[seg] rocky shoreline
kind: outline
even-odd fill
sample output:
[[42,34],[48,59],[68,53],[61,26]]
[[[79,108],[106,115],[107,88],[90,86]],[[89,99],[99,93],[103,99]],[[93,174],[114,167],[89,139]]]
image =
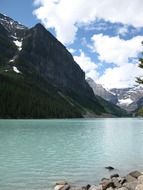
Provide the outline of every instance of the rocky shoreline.
[[[54,190],[143,190],[143,173],[138,171],[132,171],[125,176],[121,176],[118,174],[117,173],[112,175],[108,178],[102,178],[100,183],[98,184],[88,184],[85,186],[80,187],[76,186],[73,186],[67,182],[64,181],[58,182],[55,184]],[[110,168],[105,168],[110,170],[112,167]]]

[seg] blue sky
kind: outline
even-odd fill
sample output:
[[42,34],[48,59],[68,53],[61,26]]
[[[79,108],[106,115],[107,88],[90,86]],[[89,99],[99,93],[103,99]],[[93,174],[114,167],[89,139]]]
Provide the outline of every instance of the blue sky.
[[8,0],[0,0],[0,12],[6,14],[16,20],[29,27],[31,27],[38,22],[40,22],[62,42],[72,54],[75,60],[85,72],[87,77],[91,77],[95,82],[103,84],[107,88],[119,88],[133,86],[135,84],[135,77],[143,75],[143,71],[138,68],[138,56],[143,49],[140,42],[143,41],[143,1],[141,0],[132,1],[128,0],[101,0],[90,0],[75,0],[71,1],[65,0],[23,0],[25,1],[16,0],[12,1]]
[[0,12],[6,14],[12,18],[16,20],[29,27],[33,26],[35,24],[38,22],[36,18],[37,17],[34,17],[32,13],[34,9],[33,2],[32,0],[21,0],[23,1],[19,0],[0,0]]

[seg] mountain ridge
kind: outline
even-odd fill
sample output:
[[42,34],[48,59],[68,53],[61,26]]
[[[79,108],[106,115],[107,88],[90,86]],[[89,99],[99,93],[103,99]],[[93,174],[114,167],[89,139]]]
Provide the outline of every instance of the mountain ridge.
[[[0,25],[3,32],[0,36],[0,50],[3,49],[3,53],[0,59],[0,77],[3,82],[1,86],[1,92],[3,91],[0,98],[0,106],[3,108],[0,113],[0,117],[7,118],[70,118],[83,117],[88,113],[95,115],[95,117],[105,114],[120,116],[125,116],[126,114],[123,110],[118,107],[107,102],[101,98],[96,97],[90,87],[85,80],[85,74],[79,66],[74,60],[71,54],[67,50],[65,46],[60,42],[49,32],[41,24],[37,24],[33,27],[29,29],[20,24],[20,28],[18,25],[19,23],[15,21],[11,22],[11,18],[5,16],[0,21]],[[6,18],[6,25],[5,27],[4,20]],[[10,23],[10,27],[7,26],[8,22]],[[12,109],[9,110],[9,104]]]
[[102,85],[95,83],[92,79],[88,78],[87,81],[93,90],[95,95],[101,96],[104,99],[115,104],[131,113],[138,109],[141,105],[139,100],[143,98],[143,87],[140,85],[134,85],[133,87],[123,88],[116,88],[108,90],[104,88],[103,87]]

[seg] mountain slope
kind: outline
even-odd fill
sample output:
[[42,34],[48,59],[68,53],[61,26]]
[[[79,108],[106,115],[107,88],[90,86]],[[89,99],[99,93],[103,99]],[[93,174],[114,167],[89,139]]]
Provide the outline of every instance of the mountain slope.
[[117,94],[118,101],[117,105],[124,109],[125,109],[129,112],[131,112],[137,109],[138,107],[138,102],[142,97],[143,99],[143,87],[140,85],[136,85],[134,86],[129,88],[119,89],[111,89],[111,92],[115,93],[116,94]]
[[17,58],[15,62],[18,66],[21,71],[27,74],[28,74],[32,72],[35,73],[40,74],[40,76],[47,80],[51,81],[56,86],[68,90],[66,89],[74,90],[76,89],[79,93],[83,93],[86,95],[91,94],[89,95],[93,96],[92,90],[90,89],[85,80],[85,74],[78,65],[74,61],[72,56],[61,43],[48,32],[41,24],[37,24],[36,26],[27,31],[26,35],[23,39],[22,49]]
[[119,116],[123,116],[125,113],[120,109],[117,111],[114,106],[109,104],[95,96],[92,90],[85,80],[85,74],[74,60],[72,56],[61,43],[40,24],[37,25],[30,29],[27,28],[10,18],[0,14],[0,49],[3,49],[0,59],[0,108],[1,106],[0,115],[1,118],[63,118],[82,117],[88,113],[94,114],[95,116],[105,114],[111,114]]
[[[0,117],[3,118],[63,118],[82,117],[81,112],[81,108],[77,105],[70,103],[67,101],[64,100],[66,99],[59,94],[58,94],[56,90],[52,86],[45,84],[43,80],[42,83],[38,81],[32,82],[31,80],[27,80],[27,78],[22,76],[17,76],[20,75],[13,72],[14,71],[10,71],[6,73],[5,72],[0,74],[0,91],[2,92],[0,95],[0,107],[1,105],[0,113]],[[35,84],[38,82],[39,85]],[[46,90],[44,88],[48,87]]]
[[102,85],[98,84],[96,84],[91,78],[87,78],[89,79],[86,79],[89,85],[90,85],[94,92],[94,94],[100,96],[104,99],[112,103],[117,105],[123,109],[127,110],[128,112],[132,112],[140,108],[140,99],[142,99],[143,97],[143,87],[139,85],[136,85],[132,87],[128,88],[124,88],[116,89],[116,88],[108,90],[104,88],[103,87]]
[[108,91],[104,88],[103,87],[101,84],[98,84],[94,82],[95,81],[90,78],[87,78],[86,80],[90,86],[93,90],[94,94],[99,96],[108,101],[114,103],[112,104],[116,104],[118,102],[117,95],[109,91]]
[[1,66],[7,63],[10,59],[11,58],[12,58],[14,54],[17,50],[17,49],[15,45],[11,40],[9,36],[9,34],[5,28],[0,24],[0,66]]

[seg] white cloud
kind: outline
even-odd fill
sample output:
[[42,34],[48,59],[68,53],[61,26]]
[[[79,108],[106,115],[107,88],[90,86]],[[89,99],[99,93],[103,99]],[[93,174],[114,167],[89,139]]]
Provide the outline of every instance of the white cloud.
[[[65,0],[33,0],[36,6],[34,13],[39,20],[44,24],[46,28],[54,28],[58,39],[62,42],[66,44],[74,42],[79,27],[84,26],[88,31],[95,28],[90,28],[96,19],[103,19],[112,23],[120,22],[125,25],[124,27],[119,29],[116,33],[123,35],[128,32],[128,25],[131,25],[135,27],[143,27],[143,0],[136,0],[132,1],[128,0],[87,0],[75,0],[71,1]],[[93,78],[95,80],[97,80],[104,85],[109,88],[118,87],[126,87],[134,84],[135,80],[135,77],[142,74],[142,70],[137,67],[136,61],[130,61],[130,58],[135,58],[139,55],[137,54],[142,51],[141,42],[143,40],[143,36],[137,36],[129,40],[123,40],[118,36],[112,37],[105,35],[100,34],[92,36],[93,46],[92,44],[92,50],[97,52],[99,56],[98,57],[100,62],[104,61],[108,63],[113,63],[115,67],[106,69],[102,76],[100,78],[97,70],[97,66],[82,50],[79,56],[74,56],[75,60],[86,73],[86,76]],[[83,46],[85,43],[87,47],[91,48],[90,44],[86,43],[87,41],[84,37],[81,42]],[[106,28],[108,26],[105,24],[98,24],[99,30]],[[69,49],[70,52],[74,53],[74,49]]]
[[85,55],[83,51],[80,51],[80,55],[78,56],[74,56],[74,59],[85,73],[86,73],[86,77],[90,77],[94,79],[94,80],[98,80],[97,79],[99,75],[99,73],[97,71],[97,65],[93,62],[91,61],[90,57],[86,56],[88,55]]
[[73,54],[77,51],[76,50],[72,48],[67,48],[70,53]]
[[122,65],[123,65],[129,61],[129,58],[133,58],[138,56],[138,53],[142,50],[142,46],[141,43],[143,39],[143,36],[137,36],[129,40],[124,40],[119,38],[119,36],[111,37],[106,35],[100,34],[96,35],[95,34],[92,38],[93,44],[92,50],[98,53],[99,55],[99,59],[100,61],[104,61],[109,63],[113,63],[119,66]]
[[34,13],[38,19],[40,19],[44,25],[48,28],[54,28],[56,32],[58,39],[64,43],[71,43],[74,41],[78,28],[78,24],[83,23],[91,23],[91,22],[96,20],[96,18],[104,19],[104,20],[112,22],[112,23],[119,22],[126,24],[132,25],[136,27],[140,27],[143,26],[143,10],[142,12],[143,6],[143,1],[141,0],[133,0],[135,1],[127,0],[101,0],[76,0],[72,1],[64,0],[33,0],[37,7]]
[[134,85],[137,76],[143,75],[143,71],[139,68],[138,69],[137,58],[139,53],[141,52],[142,48],[141,41],[143,40],[143,36],[137,36],[129,40],[124,40],[119,38],[119,36],[111,37],[110,37],[106,35],[98,34],[100,35],[95,35],[92,37],[93,45],[92,50],[98,53],[98,57],[100,61],[104,61],[108,63],[113,63],[115,67],[106,69],[102,76],[100,78],[99,77],[97,82],[102,84],[107,88],[123,88]]
[[139,68],[137,64],[132,64],[126,63],[126,64],[119,67],[111,68],[107,69],[103,75],[99,78],[97,82],[104,85],[105,87],[109,89],[114,88],[124,88],[133,86],[134,84],[138,84],[135,81],[137,76],[143,75],[143,73],[142,69]]

